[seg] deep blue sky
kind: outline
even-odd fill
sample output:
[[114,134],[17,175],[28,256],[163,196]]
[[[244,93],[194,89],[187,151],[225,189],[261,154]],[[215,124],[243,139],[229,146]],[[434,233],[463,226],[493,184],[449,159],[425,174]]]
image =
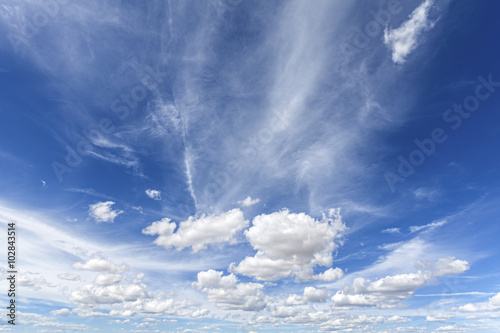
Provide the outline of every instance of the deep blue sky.
[[[497,332],[500,307],[498,227],[499,177],[500,89],[499,2],[453,0],[365,1],[248,1],[244,0],[184,1],[5,1],[0,8],[0,189],[0,222],[16,222],[18,230],[18,330],[26,332],[63,331],[182,331],[263,332],[268,331]],[[3,259],[2,280],[8,275]],[[3,317],[2,328],[12,328]],[[0,292],[4,305],[10,300]]]

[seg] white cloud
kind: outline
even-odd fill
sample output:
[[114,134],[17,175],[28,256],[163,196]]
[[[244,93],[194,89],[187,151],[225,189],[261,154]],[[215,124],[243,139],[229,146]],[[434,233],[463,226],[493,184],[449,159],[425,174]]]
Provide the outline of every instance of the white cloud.
[[110,304],[137,301],[140,298],[147,297],[147,290],[145,284],[130,284],[128,285],[115,285],[102,287],[91,285],[87,285],[73,292],[72,293],[70,299],[73,302],[91,305],[104,304]]
[[392,52],[392,60],[396,63],[401,64],[405,62],[408,55],[417,47],[420,42],[421,32],[429,30],[435,25],[428,19],[429,11],[433,3],[433,0],[426,0],[410,14],[409,19],[396,29],[390,29],[386,28],[384,32],[384,43],[389,47]]
[[243,200],[236,202],[239,204],[243,207],[249,207],[254,205],[261,201],[259,200],[261,199],[257,198],[253,199],[249,196]]
[[304,288],[303,297],[296,294],[290,294],[284,302],[285,306],[296,305],[301,305],[309,302],[313,303],[318,302],[323,302],[327,300],[330,295],[329,290],[322,288],[320,289],[310,286]]
[[[332,253],[336,250],[338,245],[335,241],[339,240],[346,228],[337,210],[331,210],[327,218],[324,214],[322,220],[317,220],[303,213],[298,214],[290,213],[287,209],[270,214],[263,214],[254,218],[252,227],[245,231],[245,235],[257,253],[252,257],[247,257],[237,265],[232,263],[229,269],[236,273],[254,277],[258,280],[274,280],[294,276],[302,280],[314,280],[313,267],[317,265],[328,267],[332,265],[333,259]],[[337,271],[329,271],[317,278],[334,278]]]
[[321,280],[325,281],[332,282],[341,278],[344,276],[344,272],[339,268],[332,269],[334,268],[330,268],[324,272],[317,275],[314,275],[313,279],[317,280]]
[[419,187],[421,188],[417,188],[414,192],[415,197],[418,199],[424,199],[431,200],[435,199],[441,195],[441,192],[437,189],[433,188],[429,188]]
[[304,289],[304,292],[303,297],[306,302],[321,302],[326,301],[326,300],[329,296],[329,291],[323,288],[321,289],[317,289],[311,286],[309,286]]
[[428,282],[433,281],[435,276],[441,276],[453,274],[459,274],[470,268],[466,261],[456,260],[452,257],[447,258],[440,258],[435,265],[426,270],[415,273],[399,274],[382,278],[372,282],[362,277],[355,278],[352,284],[345,287],[344,290],[338,291],[332,298],[336,307],[349,306],[363,306],[385,308],[394,308],[402,306],[401,302],[413,296],[414,292],[418,289],[425,286]]
[[234,209],[219,215],[203,215],[197,218],[192,216],[187,220],[179,223],[179,229],[174,233],[177,224],[166,218],[156,222],[141,231],[145,234],[150,235],[159,235],[159,237],[153,242],[168,249],[173,247],[179,250],[192,246],[192,252],[197,252],[207,246],[205,245],[226,242],[233,244],[237,242],[234,236],[237,232],[243,229],[248,225],[249,221],[244,219],[243,214],[240,209]]
[[50,313],[55,316],[65,317],[69,317],[67,316],[71,315],[71,311],[70,310],[66,308],[62,308],[62,309],[51,311]]
[[60,274],[58,274],[57,277],[64,280],[73,281],[80,280],[80,276],[78,274],[62,273]]
[[123,263],[119,266],[113,263],[106,259],[93,258],[95,259],[91,259],[84,263],[78,262],[73,264],[73,268],[77,269],[93,271],[113,273],[123,273],[129,270],[129,266],[125,263]]
[[454,317],[454,315],[452,314],[438,314],[434,316],[427,316],[426,319],[427,322],[444,322]]
[[382,233],[397,234],[401,233],[400,232],[400,228],[390,228],[382,230]]
[[161,191],[158,190],[148,189],[144,191],[149,198],[156,200],[161,200]]
[[240,283],[234,274],[223,276],[221,271],[209,270],[208,271],[198,272],[197,281],[192,284],[193,287],[200,290],[206,294],[209,301],[216,303],[217,307],[227,310],[233,310],[237,309],[247,311],[255,311],[262,310],[266,305],[267,298],[262,290],[264,286],[258,283]]
[[106,286],[116,284],[120,282],[122,278],[123,277],[119,274],[105,273],[100,273],[96,278],[94,282],[94,284],[98,285],[99,286]]
[[89,216],[93,218],[97,222],[108,222],[113,223],[115,218],[124,212],[120,210],[112,210],[110,207],[116,203],[112,201],[107,201],[105,202],[98,202],[89,206]]
[[410,232],[413,233],[423,230],[430,231],[442,226],[446,224],[448,222],[444,220],[441,221],[433,222],[426,225],[416,226],[410,226]]
[[466,304],[466,305],[455,308],[452,310],[457,310],[463,312],[472,312],[489,311],[493,311],[500,310],[500,293],[499,293],[489,298],[489,299],[487,303],[475,303],[477,304],[470,303]]

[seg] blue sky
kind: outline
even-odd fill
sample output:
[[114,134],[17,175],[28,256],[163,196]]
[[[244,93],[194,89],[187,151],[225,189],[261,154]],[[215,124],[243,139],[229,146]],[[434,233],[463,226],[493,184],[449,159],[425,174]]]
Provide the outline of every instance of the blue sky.
[[[0,220],[6,233],[10,221],[17,226],[17,332],[352,332],[496,332],[500,326],[499,235],[500,200],[498,137],[500,126],[500,49],[498,41],[500,3],[451,0],[261,1],[232,0],[196,1],[3,1],[0,7],[0,115]],[[2,259],[0,303],[7,304],[7,258]],[[2,316],[0,331],[15,330]]]

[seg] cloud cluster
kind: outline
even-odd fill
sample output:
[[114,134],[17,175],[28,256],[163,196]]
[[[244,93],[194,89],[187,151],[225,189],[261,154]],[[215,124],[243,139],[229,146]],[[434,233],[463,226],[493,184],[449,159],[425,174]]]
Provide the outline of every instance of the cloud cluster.
[[477,304],[469,303],[467,304],[454,309],[463,312],[472,312],[491,311],[495,311],[500,310],[500,293],[498,293],[490,298],[489,298],[488,302],[483,304]]
[[234,234],[248,226],[249,221],[244,219],[243,214],[240,209],[234,209],[219,215],[203,215],[199,217],[190,216],[188,220],[180,222],[177,231],[175,232],[177,225],[168,218],[153,223],[142,231],[146,235],[159,235],[154,243],[167,249],[171,248],[175,248],[179,250],[186,248],[191,247],[193,252],[198,252],[206,247],[206,245],[227,242],[233,245],[236,241]]
[[240,283],[235,275],[231,274],[226,276],[222,276],[223,272],[212,270],[199,272],[197,276],[197,281],[193,282],[192,286],[206,294],[209,301],[214,302],[220,309],[231,310],[257,311],[265,308],[267,298],[263,291],[264,285],[257,283]]
[[440,258],[435,265],[431,266],[428,270],[420,270],[416,273],[399,274],[379,279],[373,282],[362,277],[355,278],[352,284],[347,286],[342,290],[337,292],[331,299],[336,307],[349,307],[353,306],[366,307],[391,308],[395,308],[404,306],[401,302],[413,296],[414,292],[418,289],[423,287],[436,277],[448,275],[459,274],[469,269],[468,262],[461,260],[456,260],[452,257]]
[[301,280],[310,280],[317,279],[331,281],[342,276],[341,269],[330,269],[316,277],[313,273],[313,267],[318,266],[330,267],[333,262],[333,253],[337,248],[341,237],[346,229],[337,210],[330,210],[328,216],[324,215],[321,220],[317,220],[303,213],[298,214],[292,213],[285,209],[279,212],[259,215],[253,219],[251,228],[245,231],[245,235],[250,243],[257,252],[253,257],[247,257],[238,264],[231,264],[230,271],[236,273],[253,277],[259,280],[276,280],[293,276]]

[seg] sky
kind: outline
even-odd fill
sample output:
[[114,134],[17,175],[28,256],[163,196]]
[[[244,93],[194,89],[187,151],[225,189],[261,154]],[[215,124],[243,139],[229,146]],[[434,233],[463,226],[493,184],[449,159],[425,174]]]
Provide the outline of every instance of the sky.
[[[4,0],[0,1],[0,214],[2,254],[0,261],[0,331],[43,332],[498,332],[500,325],[499,243],[500,189],[499,177],[500,89],[499,2],[454,0],[286,0],[137,1]],[[15,296],[9,296],[8,227],[15,223]],[[7,315],[13,299],[16,307],[15,326]]]

